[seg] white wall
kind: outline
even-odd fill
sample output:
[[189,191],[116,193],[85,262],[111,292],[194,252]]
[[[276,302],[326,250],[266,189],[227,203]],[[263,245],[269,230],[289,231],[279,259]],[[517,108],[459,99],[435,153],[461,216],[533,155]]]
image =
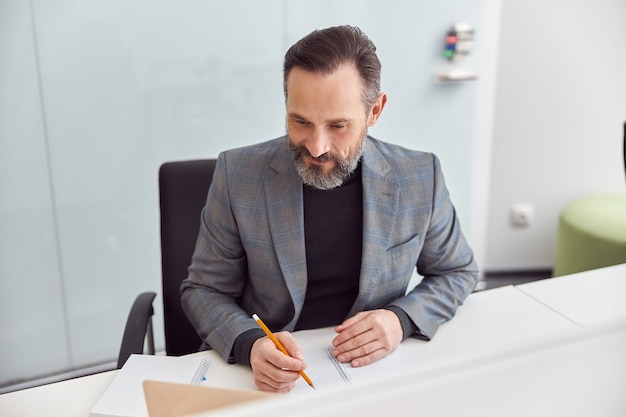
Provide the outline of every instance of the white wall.
[[[553,264],[559,211],[571,200],[590,194],[626,191],[622,154],[623,123],[626,119],[626,56],[624,52],[626,4],[623,0],[527,0],[502,2],[502,9],[498,73],[488,215],[487,254],[484,266],[486,270],[550,269]],[[514,228],[509,225],[509,208],[516,203],[531,203],[535,209],[535,217],[530,227],[525,229]]]
[[[128,310],[138,292],[150,290],[160,293],[157,169],[166,160],[213,157],[222,150],[275,137],[284,131],[281,63],[288,45],[317,27],[348,23],[360,25],[376,43],[383,63],[383,89],[389,93],[389,103],[379,124],[371,132],[375,136],[410,147],[436,152],[440,156],[451,193],[470,242],[484,232],[470,228],[474,142],[477,123],[475,109],[480,83],[441,86],[432,83],[432,73],[449,65],[441,56],[445,33],[456,20],[471,22],[481,34],[482,1],[389,1],[241,0],[235,1],[99,0],[3,0],[0,4],[0,215],[0,384],[113,361],[117,355]],[[160,296],[156,301],[157,346],[163,347]],[[477,54],[462,65],[478,67]]]

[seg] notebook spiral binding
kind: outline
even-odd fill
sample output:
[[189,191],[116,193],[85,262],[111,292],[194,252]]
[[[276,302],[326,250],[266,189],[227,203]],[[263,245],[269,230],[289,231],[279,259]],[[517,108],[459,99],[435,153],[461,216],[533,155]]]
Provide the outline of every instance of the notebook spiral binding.
[[207,371],[209,366],[209,362],[208,358],[202,358],[190,382],[192,384],[197,385],[201,383]]

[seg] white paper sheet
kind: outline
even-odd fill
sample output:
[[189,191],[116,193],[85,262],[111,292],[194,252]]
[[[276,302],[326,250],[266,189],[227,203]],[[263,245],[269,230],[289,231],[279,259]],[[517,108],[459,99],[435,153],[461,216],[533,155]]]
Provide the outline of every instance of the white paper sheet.
[[[311,333],[311,337],[304,332],[295,334],[302,349],[307,365],[306,373],[312,381],[317,391],[327,390],[338,385],[354,384],[384,378],[406,372],[412,367],[406,365],[416,360],[401,344],[397,349],[381,359],[366,366],[355,368],[348,363],[339,363],[332,355],[332,347],[329,340],[319,338],[316,333]],[[292,393],[315,392],[301,377]]]

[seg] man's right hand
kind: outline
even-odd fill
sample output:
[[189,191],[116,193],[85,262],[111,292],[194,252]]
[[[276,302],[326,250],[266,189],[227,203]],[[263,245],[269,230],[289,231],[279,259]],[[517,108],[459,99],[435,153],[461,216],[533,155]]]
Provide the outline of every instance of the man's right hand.
[[282,393],[288,393],[295,385],[300,376],[299,372],[306,368],[303,355],[296,341],[289,332],[279,332],[274,334],[290,354],[291,357],[283,354],[267,336],[261,338],[254,342],[250,354],[250,361],[256,386],[263,391]]

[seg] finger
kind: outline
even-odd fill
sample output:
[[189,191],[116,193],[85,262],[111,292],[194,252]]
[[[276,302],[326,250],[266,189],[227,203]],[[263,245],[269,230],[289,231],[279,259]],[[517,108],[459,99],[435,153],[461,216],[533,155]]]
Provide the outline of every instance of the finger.
[[359,314],[349,319],[336,329],[340,333],[333,339],[332,343],[334,347],[338,347],[343,344],[348,343],[347,347],[342,348],[345,349],[352,349],[357,346],[371,341],[373,336],[367,336],[367,332],[373,329],[372,323],[370,319],[370,315],[358,313]]
[[[256,360],[252,367],[255,383],[259,388],[276,392],[288,392],[293,386],[299,378],[299,374],[297,371],[293,371],[286,369],[282,369],[269,361],[270,360]],[[280,353],[280,355],[286,358],[284,354]]]
[[351,345],[353,341],[349,341],[334,349],[332,353],[336,358],[339,362],[346,363],[362,357],[364,357],[376,351],[385,348],[378,340],[374,340],[369,342],[364,343],[356,344],[352,347],[348,348],[348,345]]
[[349,361],[352,367],[360,367],[368,365],[382,358],[391,352],[381,347],[381,349],[374,350],[374,351],[366,355],[358,357]]
[[293,388],[295,384],[291,386],[277,388],[267,384],[261,383],[260,384],[256,384],[256,385],[260,390],[268,392],[283,394],[289,393]]
[[268,366],[260,368],[259,372],[273,382],[274,386],[289,384],[294,383],[297,381],[300,375],[298,371],[294,371],[287,369],[282,369],[275,366],[270,363]]
[[339,333],[340,332],[362,320],[363,316],[365,316],[367,312],[360,312],[355,315],[345,320],[345,321],[335,328],[335,331]]
[[380,359],[395,350],[395,346],[382,343],[379,339],[375,341],[359,346],[354,349],[337,353],[336,357],[339,362],[345,363],[349,363],[354,367],[358,367],[367,365]]
[[[253,356],[267,361],[277,368],[298,371],[306,369],[306,365],[303,360],[287,355],[281,350],[267,337],[263,337],[253,344],[253,348],[251,351],[251,364]],[[289,353],[290,350],[301,357],[303,356],[297,343],[290,333],[286,332],[280,332],[275,334],[276,337]],[[290,346],[285,348],[285,345]]]
[[[343,353],[358,351],[363,350],[369,344],[376,342],[377,338],[375,336],[374,332],[368,330],[362,333],[352,336],[347,336],[343,342],[340,341],[340,336],[345,336],[345,332],[349,330],[347,330],[335,339],[333,349],[333,354],[337,356]],[[362,353],[367,354],[368,352]]]
[[264,391],[283,393],[289,392],[295,386],[297,379],[294,381],[286,381],[278,380],[274,379],[268,375],[259,372],[255,372],[254,377],[255,385],[260,389]]
[[301,361],[305,360],[303,354],[299,345],[293,336],[290,332],[279,332],[275,334],[276,338],[280,341],[287,351],[291,357]]

